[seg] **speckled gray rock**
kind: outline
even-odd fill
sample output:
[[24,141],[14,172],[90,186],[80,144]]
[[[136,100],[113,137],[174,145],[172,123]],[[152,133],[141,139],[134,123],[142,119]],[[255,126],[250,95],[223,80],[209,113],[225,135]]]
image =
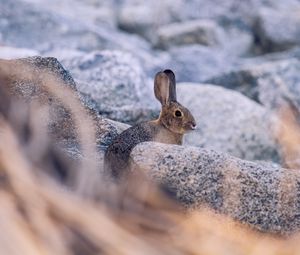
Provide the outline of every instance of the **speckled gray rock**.
[[264,52],[270,52],[284,50],[300,44],[300,18],[299,14],[300,10],[300,6],[297,8],[292,8],[288,10],[284,11],[279,11],[274,9],[268,8],[263,8],[259,10],[259,16],[254,29],[260,44]]
[[280,106],[283,98],[288,98],[293,101],[296,105],[300,106],[300,90],[299,83],[300,61],[294,58],[295,59],[290,59],[256,64],[253,62],[236,70],[208,80],[207,82],[224,86],[225,87],[237,90],[243,93],[249,97],[261,103],[270,108],[272,108]]
[[222,39],[228,41],[226,49],[235,55],[246,55],[256,53],[264,53],[270,51],[269,42],[273,45],[271,50],[277,50],[289,47],[286,43],[290,45],[290,41],[297,42],[297,12],[300,7],[299,1],[295,0],[280,1],[264,0],[255,0],[243,1],[229,0],[225,1],[219,0],[214,0],[210,1],[204,0],[190,0],[187,5],[186,0],[164,0],[159,2],[152,0],[146,2],[139,0],[123,0],[119,12],[119,26],[126,31],[139,34],[152,42],[157,42],[157,30],[166,25],[176,22],[188,22],[191,20],[203,19],[210,20],[217,23],[229,36]]
[[248,66],[261,64],[269,62],[273,62],[283,60],[293,59],[297,59],[300,60],[300,47],[297,46],[293,48],[283,51],[267,53],[265,54],[249,58],[246,58],[242,60],[242,66]]
[[[92,123],[95,127],[96,143],[96,147],[98,155],[102,159],[105,151],[112,141],[122,132],[126,129],[130,127],[130,126],[119,122],[113,121],[109,119],[104,118],[92,111],[89,111],[89,116],[92,121]],[[63,148],[68,154],[72,159],[80,159],[82,156],[82,152],[80,148],[80,142],[77,137],[73,135],[76,128],[73,124],[72,126],[64,131],[70,134],[66,137],[61,137],[55,141],[59,148]],[[60,125],[60,123],[57,124]]]
[[24,2],[32,4],[37,8],[44,10],[49,10],[54,13],[74,19],[79,20],[84,23],[93,24],[99,26],[108,26],[112,28],[116,26],[116,10],[114,1],[106,0],[96,1],[92,1],[70,0],[21,0]]
[[49,121],[48,125],[50,134],[52,134],[55,139],[68,139],[75,136],[74,131],[71,127],[74,124],[69,113],[59,100],[45,89],[40,83],[43,79],[43,72],[46,72],[57,77],[61,80],[60,84],[72,89],[76,93],[75,87],[76,87],[74,80],[58,61],[54,58],[31,57],[15,60],[3,60],[0,62],[1,66],[9,66],[14,69],[18,67],[18,71],[20,74],[24,73],[24,68],[30,67],[33,74],[34,79],[22,79],[17,75],[11,78],[9,86],[12,94],[24,99],[29,103],[35,100],[49,107]]
[[[99,25],[97,18],[98,13],[97,8],[89,7],[82,2],[71,10],[67,9],[67,6],[74,5],[74,1],[67,0],[59,1],[55,1],[57,5],[50,0],[49,6],[40,0],[14,0],[8,1],[4,0],[0,0],[0,18],[0,43],[8,46],[28,48],[38,50],[41,54],[51,56],[58,49],[78,50],[87,52],[95,50],[112,49],[122,49],[132,52],[144,61],[148,63],[155,62],[152,57],[150,44],[141,38],[120,31],[116,28],[110,25]],[[85,18],[88,14],[91,9],[93,10],[89,17]],[[59,54],[54,56],[60,58]]]
[[173,14],[177,19],[182,20],[196,19],[203,18],[207,18],[212,19],[217,21],[225,26],[229,24],[241,27],[251,27],[256,19],[258,10],[267,7],[271,8],[280,12],[293,9],[300,6],[299,1],[295,0],[278,1],[268,0],[253,0],[243,1],[229,0],[225,1],[219,0],[214,0],[210,1],[204,0],[191,0],[188,5],[185,0],[176,0],[173,9],[176,12],[177,16]]
[[293,171],[271,166],[269,167],[248,161],[244,161],[219,152],[202,149],[194,147],[170,145],[150,143],[142,143],[134,148],[131,154],[132,166],[144,171],[149,176],[160,183],[168,186],[171,191],[175,194],[178,200],[188,208],[195,209],[206,207],[212,208],[218,212],[228,215],[240,221],[260,230],[272,233],[288,234],[300,230],[300,177],[299,172]]
[[[190,0],[188,4],[183,0],[163,0],[158,3],[154,0],[150,0],[146,2],[142,0],[122,0],[121,13],[121,17],[134,16],[124,20],[122,18],[121,21],[138,26],[139,23],[143,23],[144,19],[150,20],[147,25],[158,26],[164,24],[163,21],[165,22],[183,21],[202,18],[207,18],[222,21],[236,20],[237,23],[242,21],[247,24],[249,23],[249,19],[255,14],[253,8],[256,3],[255,7],[263,1],[259,0],[255,0],[247,1],[247,3],[237,3],[233,0],[229,0],[225,2],[220,0],[207,1],[205,0]],[[144,9],[148,10],[147,14],[152,14],[146,16],[139,7],[144,6]],[[123,10],[124,9],[136,10],[130,13]],[[129,22],[130,20],[134,20],[134,22]]]
[[155,42],[155,38],[156,28],[160,26],[171,22],[172,18],[171,13],[174,5],[176,5],[176,1],[165,0],[158,3],[155,1],[123,1],[123,3],[119,9],[118,18],[118,24],[121,29],[131,33],[135,33],[146,38],[147,40]]
[[[73,89],[75,92],[76,90],[76,85],[74,80],[70,74],[61,64],[56,58],[52,57],[48,57],[32,56],[34,57],[29,57],[11,61],[19,61],[29,65],[34,68],[34,72],[35,71],[38,73],[39,70],[44,70],[51,74],[58,76],[63,81],[63,85],[67,85]],[[37,92],[34,89],[33,93]],[[29,95],[34,97],[34,94]]]
[[194,21],[189,21],[181,23],[173,23],[160,27],[157,32],[158,38],[157,46],[164,49],[171,48],[169,47],[191,44],[200,44],[208,46],[215,46],[220,44],[221,36],[221,30],[216,23],[210,20],[192,20]]
[[231,56],[235,57],[236,56],[242,57],[252,55],[253,48],[255,43],[254,35],[253,34],[250,30],[242,29],[238,27],[232,26],[228,26],[230,27],[225,27],[224,31],[222,31],[221,41],[221,45],[220,50],[224,51]]
[[234,26],[222,27],[215,21],[207,19],[201,19],[199,20],[194,20],[182,22],[177,22],[162,26],[157,31],[157,39],[156,46],[163,49],[167,49],[175,46],[197,44],[214,47],[214,51],[223,51],[234,56],[242,56],[248,54],[252,49],[254,41],[253,35],[249,31],[240,29]]
[[104,118],[96,114],[92,114],[96,128],[96,143],[99,149],[103,151],[107,150],[106,149],[116,137],[118,135],[122,132],[130,127],[129,125],[119,122]]
[[[1,20],[0,25],[1,43],[12,46],[29,48],[44,51],[51,49],[55,45],[56,47],[79,48],[85,49],[101,47],[105,45],[105,40],[97,33],[87,29],[84,25],[79,22],[77,22],[50,12],[48,10],[42,9],[30,3],[29,4],[18,0],[10,0],[12,1],[1,0],[0,2],[1,6],[0,11]],[[77,40],[74,39],[76,34],[77,36]]]
[[296,66],[289,66],[285,72],[281,74],[267,76],[259,79],[258,83],[259,85],[259,101],[267,107],[271,109],[279,109],[287,104],[292,104],[291,106],[297,109],[300,113],[300,76],[299,78],[300,65]]
[[[76,84],[75,82],[67,70],[54,58],[31,57],[15,60],[0,60],[0,70],[2,65],[11,65],[13,69],[18,64],[22,63],[31,66],[35,79],[33,80],[22,80],[16,76],[12,78],[9,85],[11,88],[11,93],[25,99],[29,103],[35,100],[39,100],[43,104],[49,106],[49,121],[48,125],[51,136],[57,143],[71,152],[70,155],[78,155],[78,141],[76,131],[76,127],[73,120],[73,116],[67,106],[50,93],[38,82],[44,78],[42,71],[52,74],[61,79],[60,85],[70,88],[74,91],[74,95],[81,99],[76,89]],[[128,127],[127,125],[106,119],[99,115],[83,101],[84,106],[95,127],[96,133],[96,143],[99,150],[104,150],[111,142],[114,137]],[[20,69],[20,73],[24,72]],[[22,66],[18,65],[19,69]]]
[[151,8],[146,7],[146,6],[141,5],[139,6],[124,6],[124,7],[120,9],[118,17],[118,25],[121,29],[130,33],[135,33],[140,35],[144,37],[150,41],[153,36],[154,31],[153,26],[154,21],[153,23],[152,13],[153,15]]
[[[220,0],[207,1],[205,0],[192,0],[187,4],[185,0],[164,0],[159,2],[152,0],[146,2],[141,0],[123,0],[120,10],[120,21],[122,25],[124,23],[132,26],[129,28],[137,30],[138,25],[143,23],[144,20],[148,20],[147,25],[144,29],[149,29],[149,26],[156,27],[168,23],[179,21],[183,21],[204,18],[225,22],[232,21],[240,22],[242,21],[247,24],[250,22],[249,20],[254,14],[253,6],[255,1],[248,1],[247,4],[243,3],[238,4],[233,0],[229,0],[225,2]],[[261,0],[256,2],[262,2]]]
[[84,97],[90,98],[95,102],[94,107],[101,115],[115,120],[130,123],[152,118],[159,111],[159,105],[154,98],[152,81],[146,78],[145,73],[140,62],[129,53],[118,51],[103,51],[101,52],[93,52],[82,57],[75,58],[65,62],[72,74],[77,81],[77,87]]
[[278,162],[279,158],[275,141],[272,136],[272,126],[276,121],[271,119],[270,113],[265,108],[237,92],[213,85],[195,84],[182,83],[177,86],[178,101],[187,106],[192,111],[197,123],[197,127],[196,131],[191,132],[185,136],[185,144],[212,149],[228,153],[239,158],[250,160],[261,160]]
[[[219,1],[189,1],[189,4],[182,0],[166,0],[158,2],[153,0],[151,1],[130,1],[123,1],[119,11],[118,22],[120,28],[131,33],[135,33],[144,37],[155,46],[166,48],[174,44],[184,44],[182,39],[192,42],[213,45],[222,43],[223,49],[227,50],[234,55],[243,55],[250,51],[253,44],[253,36],[251,32],[250,24],[253,19],[246,20],[249,15],[249,4],[247,1],[247,6],[242,4],[236,5],[235,1],[227,1],[226,3]],[[224,29],[224,34],[220,39],[219,32]],[[173,30],[168,32],[166,36],[164,35],[167,28]],[[176,37],[176,43],[172,40]],[[213,26],[207,25],[212,22]],[[198,20],[195,25],[194,20]],[[244,24],[247,24],[246,28]]]
[[171,56],[171,61],[165,65],[176,73],[177,80],[180,82],[201,82],[211,78],[225,73],[233,69],[237,61],[235,57],[230,55],[226,52],[203,46],[199,45],[192,45],[190,46],[175,47],[170,50]]

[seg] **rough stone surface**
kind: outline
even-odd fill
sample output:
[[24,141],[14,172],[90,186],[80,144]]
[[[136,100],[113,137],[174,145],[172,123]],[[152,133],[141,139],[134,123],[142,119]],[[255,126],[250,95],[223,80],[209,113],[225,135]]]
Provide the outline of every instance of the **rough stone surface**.
[[[131,20],[135,20],[134,24],[142,23],[143,18],[142,11],[138,7],[144,5],[146,9],[152,10],[150,17],[146,19],[153,21],[148,25],[157,26],[168,22],[177,21],[183,21],[204,18],[212,19],[229,23],[229,21],[238,23],[239,22],[243,24],[248,24],[252,22],[255,16],[255,7],[262,7],[265,5],[269,5],[273,6],[279,4],[275,4],[270,1],[254,0],[238,3],[234,0],[229,0],[225,2],[220,0],[207,1],[205,0],[191,0],[188,5],[185,0],[175,0],[171,1],[165,0],[158,3],[154,0],[147,1],[147,2],[140,0],[126,0],[121,2],[123,3],[121,10],[126,8],[137,9],[135,13],[138,18],[131,18]],[[126,16],[121,11],[122,16]],[[288,2],[297,2],[295,0]]]
[[299,47],[295,47],[291,49],[289,49],[284,51],[267,53],[263,55],[261,55],[255,56],[250,58],[250,57],[243,59],[242,64],[244,66],[258,65],[261,64],[271,62],[276,62],[281,60],[298,59],[299,61],[300,57],[300,49]]
[[252,160],[278,161],[279,157],[277,151],[277,147],[272,134],[272,126],[275,122],[271,120],[272,116],[265,108],[237,92],[220,87],[211,85],[182,83],[177,86],[177,95],[179,102],[189,108],[196,119],[197,127],[196,131],[191,132],[185,136],[185,144],[222,151],[243,159]]
[[[39,81],[44,78],[40,76],[41,71],[45,71],[58,77],[61,81],[59,85],[68,87],[74,91],[74,95],[80,99],[80,95],[76,92],[76,84],[75,82],[67,70],[54,58],[31,57],[17,60],[2,60],[0,63],[0,69],[2,65],[12,65],[14,68],[14,64],[21,63],[31,66],[35,79],[25,81],[17,77],[13,77],[10,85],[12,89],[11,93],[23,98],[29,103],[37,99],[49,107],[49,131],[52,136],[58,143],[72,152],[71,155],[78,155],[78,149],[76,129],[71,113],[67,106],[46,90]],[[104,150],[118,134],[130,126],[106,119],[99,115],[87,104],[83,101],[83,105],[86,109],[87,113],[95,126],[96,134],[96,142],[99,149]],[[79,99],[78,102],[80,104]]]
[[254,40],[253,36],[250,31],[233,26],[222,27],[215,21],[208,19],[201,19],[199,20],[194,20],[182,22],[177,22],[162,26],[156,32],[157,36],[156,45],[154,46],[164,49],[168,49],[173,47],[185,45],[198,44],[210,47],[213,47],[214,51],[220,51],[235,56],[241,56],[249,54],[252,51]]
[[208,207],[235,218],[260,230],[269,232],[282,234],[291,233],[300,229],[300,220],[299,216],[300,208],[300,175],[295,171],[291,171],[273,166],[269,167],[255,163],[238,159],[228,155],[209,150],[202,149],[194,147],[169,145],[150,143],[143,143],[135,147],[131,154],[131,159],[134,166],[143,171],[149,176],[160,183],[166,185],[187,208],[200,209],[198,208]]
[[258,83],[259,87],[259,101],[269,108],[272,109],[278,109],[286,104],[290,104],[294,107],[300,112],[300,76],[299,78],[300,65],[295,66],[290,66],[286,69],[284,73],[276,75],[272,75],[264,77],[259,79]]
[[[95,24],[93,25],[115,27],[116,25],[116,10],[114,7],[114,1],[105,0],[97,1],[93,1],[69,0],[53,0],[47,1],[47,4],[45,4],[45,0],[21,0],[27,3],[32,4],[38,8],[44,10],[49,10],[52,12],[74,19],[79,20],[84,23]],[[69,7],[72,6],[72,8]]]
[[262,8],[259,12],[259,17],[256,23],[255,29],[256,35],[262,47],[264,52],[270,52],[284,50],[300,44],[300,15],[299,17],[300,10],[300,6],[297,8],[279,12],[280,11],[269,8]]
[[151,119],[157,113],[159,105],[154,98],[153,85],[146,77],[141,65],[138,60],[128,53],[117,51],[105,51],[101,52],[93,52],[85,56],[72,59],[65,63],[71,71],[72,74],[77,81],[77,87],[84,97],[92,99],[95,103],[94,107],[101,115],[115,120],[130,123],[134,123],[142,120]]
[[221,34],[221,46],[219,50],[221,50],[234,57],[236,56],[243,57],[251,55],[252,53],[255,42],[254,36],[250,30],[242,29],[238,27],[233,26],[229,26],[224,29]]
[[234,71],[219,76],[208,80],[209,82],[240,91],[249,97],[271,108],[280,106],[284,98],[288,98],[293,101],[295,105],[300,106],[299,101],[300,98],[299,81],[300,61],[296,59],[290,59],[286,60],[282,60],[257,64],[252,63]]
[[129,125],[115,121],[108,119],[102,117],[98,115],[92,115],[94,119],[94,122],[96,126],[96,139],[97,145],[100,150],[105,151],[108,146],[109,146],[116,136],[122,132],[130,127]]
[[[247,19],[249,12],[249,4],[247,1],[247,7],[242,4],[237,5],[233,0],[228,4],[220,3],[220,1],[189,1],[188,5],[182,0],[163,0],[158,5],[157,1],[124,1],[120,8],[118,19],[118,23],[120,28],[128,32],[137,34],[145,38],[155,46],[166,48],[176,45],[191,44],[191,42],[207,45],[222,45],[218,50],[224,50],[229,52],[234,55],[244,55],[251,51],[254,42],[251,25],[255,16],[252,14],[251,19]],[[242,12],[237,14],[235,8]],[[245,14],[247,8],[247,16]]]
[[[1,19],[0,26],[1,42],[8,45],[18,47],[33,48],[42,51],[48,50],[52,48],[54,43],[58,47],[66,47],[70,48],[74,47],[81,48],[93,48],[103,46],[105,42],[97,33],[86,30],[83,24],[76,22],[71,22],[67,18],[52,14],[51,12],[42,10],[36,6],[16,0],[8,1],[0,1],[1,6],[0,13]],[[76,34],[77,40],[74,40]]]
[[[119,134],[126,129],[129,128],[129,125],[107,119],[100,116],[92,111],[90,111],[89,116],[92,120],[92,122],[95,127],[96,135],[96,148],[98,153],[97,157],[100,157],[100,164],[102,163],[102,159],[105,151],[110,144],[115,138]],[[80,142],[74,135],[70,137],[70,134],[73,134],[76,128],[75,126],[71,126],[68,130],[68,137],[61,137],[55,141],[58,147],[61,148],[68,153],[69,156],[73,159],[80,159],[82,156],[82,152],[80,148]],[[57,124],[60,125],[60,123]]]
[[45,70],[50,73],[59,77],[64,83],[62,84],[66,84],[70,86],[75,92],[76,85],[74,80],[70,74],[61,64],[56,58],[52,57],[46,57],[46,58],[38,56],[33,56],[35,57],[30,57],[24,58],[17,60],[34,67],[35,71],[41,70]]
[[170,62],[165,65],[174,70],[174,71],[179,82],[199,82],[207,80],[215,76],[223,74],[230,70],[236,65],[236,61],[235,57],[230,56],[226,53],[222,51],[216,51],[215,49],[202,46],[198,45],[193,45],[191,46],[187,46],[172,48],[171,52],[171,58]]
[[218,0],[209,1],[205,0],[192,0],[187,4],[185,0],[176,0],[172,1],[166,0],[159,2],[152,0],[152,1],[127,0],[122,2],[119,13],[119,26],[123,29],[132,33],[136,33],[146,38],[152,42],[156,42],[158,37],[157,32],[160,28],[171,23],[178,22],[186,22],[199,19],[211,20],[224,29],[226,34],[231,34],[228,38],[224,37],[223,40],[228,40],[232,47],[225,47],[233,54],[244,55],[253,51],[252,53],[263,53],[276,50],[281,50],[290,46],[290,42],[298,42],[297,36],[298,12],[300,5],[299,1],[295,0],[280,1],[264,0],[256,0],[242,1],[230,0],[226,1]]
[[148,6],[140,5],[138,6],[124,6],[120,11],[118,17],[118,25],[121,29],[130,33],[134,33],[139,34],[139,35],[144,37],[149,40],[153,37],[154,31],[154,25],[155,21],[153,19],[153,9],[149,8]]
[[[13,77],[12,77],[9,85],[11,88],[11,93],[16,96],[26,100],[29,104],[36,101],[40,104],[48,106],[49,118],[49,124],[48,122],[49,131],[56,140],[74,138],[75,135],[73,126],[74,124],[69,111],[63,106],[62,102],[46,89],[40,82],[44,79],[43,72],[53,75],[59,78],[61,85],[72,89],[76,94],[75,87],[75,83],[73,79],[70,75],[55,58],[30,57],[17,60],[1,60],[1,66],[10,66],[14,69],[17,64],[18,66],[18,73]],[[23,78],[18,77],[18,74],[27,73],[23,69],[27,68],[30,67],[32,73],[32,77],[23,79]]]
[[[43,54],[53,56],[51,53],[58,49],[77,50],[87,52],[95,50],[112,49],[121,49],[129,51],[141,59],[147,64],[151,66],[151,63],[156,61],[152,54],[150,44],[137,36],[124,33],[109,25],[99,25],[91,13],[90,18],[84,18],[88,11],[83,8],[83,2],[72,11],[62,8],[75,4],[68,0],[56,5],[50,1],[49,8],[45,8],[45,1],[25,0],[10,0],[12,1],[0,0],[1,7],[0,12],[0,44],[37,50]],[[85,7],[89,10],[91,7]],[[54,56],[60,57],[58,54]]]
[[191,44],[200,44],[208,46],[215,46],[220,44],[220,36],[221,32],[219,27],[215,22],[208,20],[192,20],[194,21],[189,21],[182,23],[174,23],[163,26],[158,29],[158,41],[157,43],[158,47],[165,49],[169,48],[173,46],[177,46]]

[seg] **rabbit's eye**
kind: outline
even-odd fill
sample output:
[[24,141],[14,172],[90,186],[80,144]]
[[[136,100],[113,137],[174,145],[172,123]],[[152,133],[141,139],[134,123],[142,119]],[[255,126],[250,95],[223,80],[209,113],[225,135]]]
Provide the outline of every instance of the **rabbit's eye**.
[[175,116],[178,117],[182,117],[182,112],[180,110],[176,110],[175,112]]

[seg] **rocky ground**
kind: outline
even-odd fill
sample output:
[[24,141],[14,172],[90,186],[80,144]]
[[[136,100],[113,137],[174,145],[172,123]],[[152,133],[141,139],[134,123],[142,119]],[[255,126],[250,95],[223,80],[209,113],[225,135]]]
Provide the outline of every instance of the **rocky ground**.
[[[296,0],[251,0],[247,1],[229,0],[193,0],[189,1],[179,0],[148,1],[130,0],[46,0],[0,0],[0,58],[11,59],[41,56],[21,60],[58,74],[78,95],[93,117],[97,127],[97,143],[100,155],[116,135],[130,125],[156,117],[159,111],[159,104],[153,96],[153,77],[158,70],[172,68],[177,75],[179,101],[188,107],[196,118],[198,129],[187,136],[183,147],[147,143],[139,146],[132,153],[133,162],[158,181],[169,184],[181,202],[190,208],[208,206],[265,231],[287,233],[300,229],[300,180],[297,173],[281,168],[283,161],[281,150],[274,132],[278,123],[276,112],[287,100],[300,111],[300,2]],[[68,122],[67,114],[59,114],[50,130],[75,158],[79,153],[73,132],[68,125],[62,124]],[[18,91],[30,98],[34,96],[30,91]]]

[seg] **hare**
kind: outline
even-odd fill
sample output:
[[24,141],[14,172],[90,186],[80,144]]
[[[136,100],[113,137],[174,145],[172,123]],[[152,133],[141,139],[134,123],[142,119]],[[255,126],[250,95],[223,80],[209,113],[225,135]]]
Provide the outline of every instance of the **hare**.
[[182,145],[183,135],[187,132],[196,129],[196,123],[194,118],[190,111],[179,103],[177,102],[176,93],[176,82],[174,73],[170,70],[164,70],[156,74],[154,84],[154,90],[155,96],[161,104],[162,108],[158,119],[138,124],[124,131],[118,136],[115,139],[106,151],[104,160],[105,164],[105,170],[110,172],[114,178],[118,178],[125,173],[128,168],[130,154],[133,148],[138,144],[142,142],[151,141],[163,143]]

